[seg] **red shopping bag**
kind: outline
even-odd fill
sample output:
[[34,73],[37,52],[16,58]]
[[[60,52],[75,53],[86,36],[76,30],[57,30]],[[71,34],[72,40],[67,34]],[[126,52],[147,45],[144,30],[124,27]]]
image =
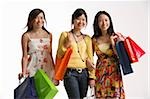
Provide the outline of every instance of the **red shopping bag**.
[[68,62],[69,62],[70,57],[72,52],[72,48],[68,48],[66,52],[65,53],[64,57],[62,58],[56,58],[56,65],[55,72],[56,70],[55,75],[55,79],[58,80],[62,80],[66,71]]
[[138,45],[129,37],[127,37],[124,41],[125,48],[129,56],[131,63],[138,62],[138,60],[141,56],[145,54],[145,52],[142,48],[138,47],[140,46]]

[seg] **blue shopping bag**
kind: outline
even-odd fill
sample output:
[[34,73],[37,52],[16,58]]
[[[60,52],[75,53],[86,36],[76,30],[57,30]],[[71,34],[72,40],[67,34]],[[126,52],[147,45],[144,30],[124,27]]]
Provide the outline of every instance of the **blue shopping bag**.
[[121,65],[124,76],[125,75],[132,73],[133,73],[133,71],[130,60],[129,61],[129,57],[124,46],[124,45],[123,41],[118,41],[116,44],[116,50],[119,57],[119,61]]
[[34,78],[35,77],[27,77],[18,87],[14,89],[14,99],[38,99],[37,94],[35,89]]

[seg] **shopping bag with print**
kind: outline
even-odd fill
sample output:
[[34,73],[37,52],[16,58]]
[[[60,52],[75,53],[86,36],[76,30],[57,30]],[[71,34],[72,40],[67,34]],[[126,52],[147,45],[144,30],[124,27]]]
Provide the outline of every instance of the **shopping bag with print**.
[[56,94],[58,91],[54,84],[53,83],[49,78],[47,74],[41,69],[38,69],[34,77],[35,81],[35,85],[36,89],[39,99],[53,99],[53,98]]

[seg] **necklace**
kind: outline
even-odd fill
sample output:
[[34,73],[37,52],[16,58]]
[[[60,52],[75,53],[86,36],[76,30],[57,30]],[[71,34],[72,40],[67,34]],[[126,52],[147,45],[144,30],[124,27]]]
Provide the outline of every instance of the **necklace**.
[[77,35],[77,34],[74,33],[74,34],[76,37],[80,37],[82,34]]
[[74,35],[77,37],[83,36],[82,35],[81,31],[79,34],[78,34],[73,31],[73,28],[71,31],[73,34]]
[[[79,47],[77,39],[76,40],[75,36],[78,37],[82,36],[83,34],[82,33],[79,35],[75,35],[77,34],[73,33],[73,31],[72,29],[71,31],[73,34],[73,37],[77,45],[77,51],[83,63],[84,62],[85,62],[81,55],[80,50],[79,52]],[[84,37],[83,39],[86,45],[86,43]]]
[[75,35],[74,33],[73,35],[74,39],[77,45],[77,51],[83,63],[84,61],[84,60],[81,55],[79,49],[78,41],[76,40]]

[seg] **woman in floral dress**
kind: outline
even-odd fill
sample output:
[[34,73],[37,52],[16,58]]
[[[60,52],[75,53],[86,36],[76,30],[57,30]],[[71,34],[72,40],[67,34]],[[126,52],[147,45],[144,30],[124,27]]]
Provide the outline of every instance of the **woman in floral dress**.
[[54,64],[52,56],[52,34],[47,31],[44,26],[44,22],[46,21],[44,12],[40,9],[33,9],[29,14],[27,25],[27,30],[22,36],[22,50],[23,54],[22,59],[22,76],[29,75],[31,77],[33,77],[38,69],[42,69],[46,72],[50,79],[52,79],[54,74]]
[[95,85],[96,89],[95,94],[96,92],[96,98],[99,99],[125,99],[125,95],[124,91],[122,78],[121,73],[119,67],[119,62],[115,48],[115,40],[118,39],[119,39],[119,34],[114,33],[112,21],[110,16],[107,12],[103,11],[99,11],[96,15],[95,17],[93,27],[94,25],[94,34],[92,38],[93,44],[93,48],[98,58],[96,66],[96,83]]

